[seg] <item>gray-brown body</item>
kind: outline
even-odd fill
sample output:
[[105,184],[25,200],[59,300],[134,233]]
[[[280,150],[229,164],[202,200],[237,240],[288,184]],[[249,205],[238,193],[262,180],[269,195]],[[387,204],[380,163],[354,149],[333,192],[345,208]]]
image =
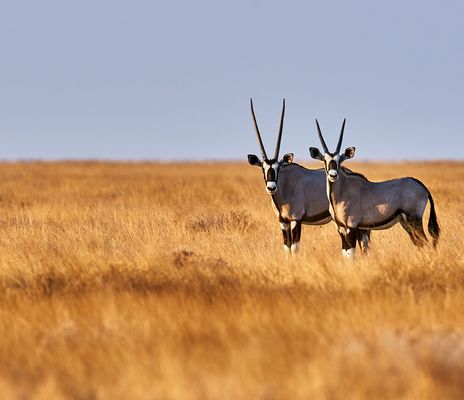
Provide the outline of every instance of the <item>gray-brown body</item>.
[[[311,225],[321,225],[326,224],[332,220],[329,210],[329,203],[326,192],[326,177],[324,169],[315,170],[307,169],[297,164],[291,163],[285,163],[280,167],[277,185],[277,191],[271,195],[272,204],[278,217],[284,240],[284,248],[288,253],[297,254],[299,249],[299,245],[301,234],[301,228],[302,224]],[[357,240],[363,250],[367,250],[370,238],[370,230],[359,229],[356,233],[355,244]]]
[[324,169],[314,170],[307,169],[297,164],[284,164],[280,169],[279,174],[279,179],[277,185],[278,191],[272,195],[272,202],[275,207],[279,220],[283,222],[300,221],[304,224],[322,225],[332,221],[329,211],[329,205],[325,189],[326,181]]
[[[250,108],[261,153],[262,159],[254,154],[248,154],[247,158],[250,165],[260,167],[265,183],[266,192],[271,195],[272,203],[279,219],[280,227],[282,231],[285,251],[292,254],[298,253],[302,224],[322,225],[327,223],[332,219],[329,212],[329,203],[326,195],[325,174],[324,170],[309,170],[297,164],[293,164],[293,153],[287,153],[279,160],[279,155],[285,111],[285,98],[283,102],[282,111],[277,141],[273,157],[268,157],[262,141],[254,111],[252,98],[250,101]],[[361,247],[366,249],[369,243],[370,231],[358,230],[356,240],[360,241]]]
[[428,193],[424,186],[414,179],[408,177],[381,182],[371,182],[356,174],[351,174],[341,167],[339,177],[336,182],[330,183],[332,204],[338,223],[348,228],[368,227],[372,229],[384,229],[399,221],[401,214],[422,217],[428,200]]
[[347,147],[344,152],[340,154],[346,120],[344,119],[335,152],[329,151],[322,134],[319,123],[316,118],[317,131],[324,153],[314,147],[309,148],[311,157],[321,161],[324,165],[324,170],[326,177],[326,192],[330,205],[329,209],[342,240],[342,251],[344,255],[351,257],[355,255],[357,237],[360,229],[386,229],[399,222],[409,235],[415,245],[422,246],[427,239],[422,224],[423,215],[428,201],[430,201],[430,213],[428,225],[428,230],[433,239],[433,245],[436,246],[439,238],[440,230],[436,216],[433,198],[423,183],[416,179],[409,177],[380,182],[370,182],[363,175],[355,173],[341,166],[342,161],[353,158],[355,151],[355,147]]
[[428,229],[436,246],[439,235],[439,228],[436,218],[433,200],[427,188],[417,179],[408,177],[380,182],[371,182],[361,175],[352,172],[341,166],[336,182],[327,181],[327,194],[330,201],[330,212],[340,231],[344,231],[347,236],[350,231],[361,229],[386,229],[399,222],[409,235],[414,244],[421,246],[427,240],[422,225],[422,221],[427,203],[430,200],[431,208]]

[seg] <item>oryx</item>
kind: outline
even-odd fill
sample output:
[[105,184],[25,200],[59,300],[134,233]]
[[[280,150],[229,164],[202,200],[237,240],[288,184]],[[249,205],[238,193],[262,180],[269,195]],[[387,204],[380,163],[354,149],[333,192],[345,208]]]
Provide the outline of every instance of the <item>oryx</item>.
[[[262,156],[262,161],[254,154],[248,154],[248,162],[252,165],[261,167],[266,185],[266,191],[271,197],[272,204],[278,216],[284,240],[284,248],[287,254],[298,254],[301,231],[301,224],[320,225],[330,222],[331,218],[328,208],[328,202],[325,192],[325,173],[322,169],[316,170],[307,169],[293,162],[293,153],[287,153],[279,161],[279,153],[282,135],[285,110],[285,98],[283,102],[282,111],[276,146],[272,158],[268,158],[263,144],[254,112],[252,99],[250,99],[251,111],[259,145]],[[363,246],[367,246],[369,239],[369,231],[359,231],[359,237],[362,241]]]
[[347,256],[354,256],[358,229],[364,229],[379,230],[388,228],[399,222],[416,246],[421,246],[427,241],[422,224],[422,220],[428,199],[430,203],[430,213],[428,225],[428,230],[433,240],[434,248],[438,241],[440,230],[437,220],[433,199],[430,192],[424,184],[415,178],[408,177],[379,182],[370,182],[362,175],[351,171],[341,166],[342,161],[354,157],[355,147],[347,147],[343,154],[340,154],[346,120],[344,119],[335,153],[329,152],[321,132],[319,124],[316,119],[317,131],[324,153],[313,147],[309,149],[311,157],[323,162],[326,175],[326,192],[330,203],[329,210],[342,238],[343,254]]

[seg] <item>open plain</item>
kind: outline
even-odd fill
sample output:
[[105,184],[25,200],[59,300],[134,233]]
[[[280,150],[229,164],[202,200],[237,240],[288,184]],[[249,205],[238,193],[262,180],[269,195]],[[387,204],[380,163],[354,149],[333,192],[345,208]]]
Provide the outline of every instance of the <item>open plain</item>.
[[425,182],[434,197],[442,235],[437,249],[417,250],[399,225],[389,230],[373,232],[371,253],[352,262],[342,259],[340,241],[333,224],[303,227],[300,256],[286,260],[281,233],[259,170],[242,163],[181,163],[28,162],[0,164],[0,391],[2,399],[356,399],[464,399],[464,163],[346,163],[373,181],[411,175]]

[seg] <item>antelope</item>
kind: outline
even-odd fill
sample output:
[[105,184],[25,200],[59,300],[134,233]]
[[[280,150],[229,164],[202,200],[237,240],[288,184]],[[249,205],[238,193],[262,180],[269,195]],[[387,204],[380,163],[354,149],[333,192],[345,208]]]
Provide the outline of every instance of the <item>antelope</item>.
[[[277,215],[283,237],[285,253],[294,255],[298,254],[302,224],[315,225],[324,225],[332,220],[328,207],[328,202],[325,192],[325,174],[322,169],[316,170],[307,169],[293,162],[294,153],[287,153],[279,161],[279,156],[285,110],[285,98],[283,101],[282,112],[275,150],[271,159],[267,155],[260,134],[254,111],[252,98],[250,100],[251,112],[258,141],[262,157],[262,161],[255,154],[248,154],[249,165],[261,167],[265,183],[265,190],[270,195],[272,205]],[[359,231],[360,246],[367,248],[369,240],[370,231]]]
[[343,122],[337,146],[334,154],[329,151],[323,137],[319,124],[316,118],[317,131],[324,153],[320,152],[318,148],[309,147],[311,158],[319,160],[323,163],[326,176],[326,191],[329,202],[329,210],[332,218],[335,223],[342,238],[342,252],[344,256],[355,257],[357,233],[359,229],[380,230],[389,228],[399,222],[408,234],[411,240],[415,246],[421,247],[428,241],[421,223],[428,200],[430,203],[430,212],[428,224],[428,231],[432,238],[433,246],[437,245],[440,233],[433,198],[427,187],[417,179],[408,177],[379,182],[371,182],[362,175],[351,171],[341,165],[345,160],[353,158],[355,151],[355,147],[349,147],[345,149],[344,153],[340,154],[346,119]]

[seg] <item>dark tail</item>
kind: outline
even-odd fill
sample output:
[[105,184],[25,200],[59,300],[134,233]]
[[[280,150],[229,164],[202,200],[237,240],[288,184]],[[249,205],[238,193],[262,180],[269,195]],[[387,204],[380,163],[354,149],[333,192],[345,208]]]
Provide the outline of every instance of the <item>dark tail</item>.
[[430,203],[430,212],[428,224],[428,233],[432,236],[433,246],[436,247],[439,239],[440,233],[440,228],[438,223],[436,214],[435,209],[434,201],[430,192],[426,186],[422,182],[415,178],[411,178],[420,184],[427,192],[428,195],[428,199]]
[[440,233],[440,228],[438,223],[436,214],[435,210],[434,201],[430,192],[427,190],[428,194],[428,198],[430,202],[430,212],[428,224],[428,231],[431,236],[432,236],[433,240],[433,245],[435,248],[437,244],[439,239]]

